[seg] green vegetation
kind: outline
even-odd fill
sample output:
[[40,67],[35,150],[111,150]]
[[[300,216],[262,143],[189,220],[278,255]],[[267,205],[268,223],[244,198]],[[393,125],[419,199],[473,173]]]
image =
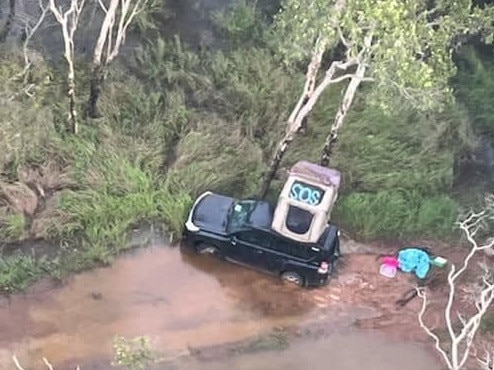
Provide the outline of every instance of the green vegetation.
[[[196,51],[176,38],[155,38],[121,63],[112,65],[99,105],[103,118],[82,124],[79,136],[69,135],[64,128],[67,115],[63,87],[56,67],[45,65],[40,55],[27,74],[22,75],[23,62],[18,50],[4,46],[0,53],[0,151],[4,154],[0,159],[0,238],[3,243],[16,242],[29,238],[45,239],[60,247],[50,260],[19,254],[3,254],[0,261],[0,290],[6,292],[24,288],[33,280],[48,273],[57,277],[69,271],[77,271],[100,264],[110,263],[115,255],[128,248],[128,230],[144,221],[159,224],[178,237],[192,201],[202,191],[211,190],[239,196],[255,196],[273,148],[285,130],[285,122],[300,93],[304,79],[304,70],[285,69],[273,47],[276,37],[250,5],[241,4],[229,12],[214,16],[215,33],[225,41],[220,49]],[[332,219],[359,238],[380,238],[449,237],[460,206],[469,206],[454,196],[454,159],[469,148],[472,141],[470,119],[463,109],[423,116],[409,107],[386,113],[366,100],[374,91],[370,88],[362,92],[349,113],[332,164],[344,174],[343,188]],[[343,86],[334,84],[322,97],[310,118],[307,132],[298,136],[281,166],[287,168],[300,159],[317,160],[340,99]],[[80,60],[76,83],[82,93],[89,82],[87,66]],[[271,196],[273,200],[284,180],[281,170],[280,177],[274,182]],[[489,115],[490,105],[485,104],[479,114]],[[80,106],[84,105],[86,97],[80,96]]]
[[112,365],[117,366],[123,366],[130,370],[144,370],[149,368],[149,366],[156,362],[156,355],[153,350],[149,338],[145,337],[139,337],[128,339],[120,336],[114,337],[113,346],[115,357]]
[[24,255],[17,255],[13,257],[5,259],[1,258],[0,261],[0,293],[10,293],[18,290],[22,290],[26,288],[28,284],[34,281],[38,278],[43,275],[46,265],[46,260],[36,261],[32,256]]

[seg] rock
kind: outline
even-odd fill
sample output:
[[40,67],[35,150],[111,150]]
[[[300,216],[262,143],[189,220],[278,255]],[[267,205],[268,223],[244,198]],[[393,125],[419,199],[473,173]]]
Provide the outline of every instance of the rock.
[[6,201],[8,206],[13,212],[20,213],[25,213],[32,216],[37,209],[39,200],[37,194],[24,183],[23,182],[9,183],[0,182],[0,197],[3,197]]

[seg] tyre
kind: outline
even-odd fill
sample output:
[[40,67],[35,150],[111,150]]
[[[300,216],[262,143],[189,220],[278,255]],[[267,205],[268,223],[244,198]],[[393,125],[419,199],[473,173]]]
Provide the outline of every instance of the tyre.
[[222,256],[221,252],[219,248],[213,245],[205,243],[200,243],[196,248],[197,253],[202,254],[211,255],[218,258],[222,258]]
[[289,271],[287,271],[281,274],[282,281],[283,280],[291,284],[293,284],[301,287],[305,285],[305,282],[303,277],[297,273]]

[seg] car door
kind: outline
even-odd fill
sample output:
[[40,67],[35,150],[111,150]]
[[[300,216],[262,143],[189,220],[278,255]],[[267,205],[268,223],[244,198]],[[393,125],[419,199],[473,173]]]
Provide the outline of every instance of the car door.
[[271,244],[271,250],[268,266],[269,270],[279,273],[288,269],[297,269],[296,273],[300,269],[304,269],[308,262],[314,259],[317,253],[307,246],[281,237],[273,237]]
[[232,246],[231,250],[235,260],[241,263],[247,264],[258,269],[265,269],[266,265],[265,261],[268,249],[271,239],[271,234],[261,230],[254,229],[246,231],[240,231],[234,235],[231,242]]

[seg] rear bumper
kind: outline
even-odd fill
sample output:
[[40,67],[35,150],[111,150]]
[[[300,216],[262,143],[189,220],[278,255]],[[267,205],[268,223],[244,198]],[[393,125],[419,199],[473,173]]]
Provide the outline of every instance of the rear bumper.
[[309,287],[317,287],[327,285],[330,279],[330,275],[318,275],[320,274],[308,277],[307,276],[306,285]]

